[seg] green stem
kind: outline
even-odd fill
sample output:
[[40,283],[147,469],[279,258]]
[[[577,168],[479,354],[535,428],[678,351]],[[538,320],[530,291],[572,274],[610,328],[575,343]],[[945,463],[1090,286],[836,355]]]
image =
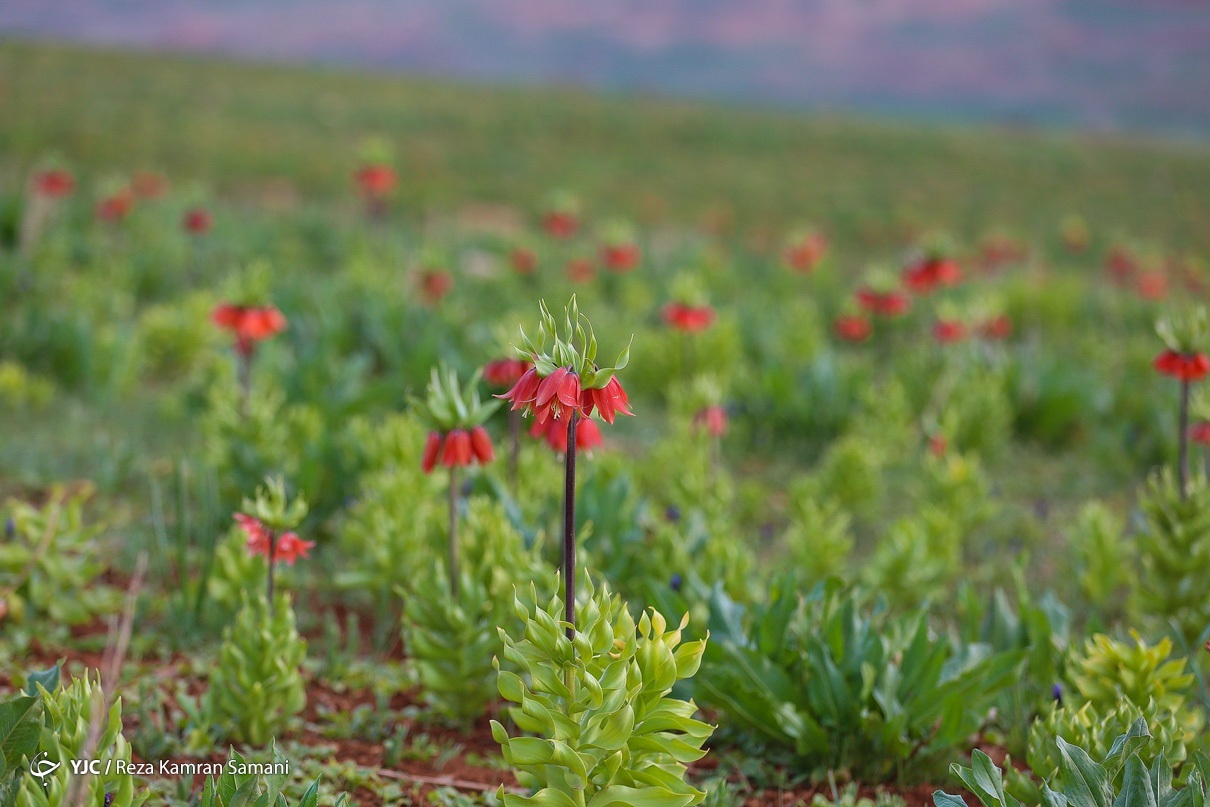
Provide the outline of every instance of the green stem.
[[451,466],[450,471],[449,494],[449,522],[448,569],[451,595],[456,599],[459,594],[459,573],[457,535],[458,523],[458,479],[457,466]]

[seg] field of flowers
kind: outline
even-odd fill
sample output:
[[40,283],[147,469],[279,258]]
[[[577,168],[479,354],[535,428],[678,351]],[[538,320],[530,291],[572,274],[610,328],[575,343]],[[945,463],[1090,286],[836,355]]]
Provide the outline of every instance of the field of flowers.
[[1210,771],[1210,379],[1210,265],[1210,153],[1199,147],[891,127],[520,90],[477,90],[370,77],[11,44],[0,47],[0,445],[0,807],[505,805],[512,807],[799,805],[818,807],[1202,807]]

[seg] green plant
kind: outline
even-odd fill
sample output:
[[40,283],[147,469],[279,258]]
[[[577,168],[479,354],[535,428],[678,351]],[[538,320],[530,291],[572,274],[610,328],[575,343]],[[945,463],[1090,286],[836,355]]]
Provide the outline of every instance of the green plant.
[[1100,502],[1089,502],[1081,510],[1070,540],[1078,572],[1080,589],[1092,604],[1102,609],[1110,608],[1130,581],[1133,570],[1128,561],[1128,546],[1124,538],[1124,525],[1121,518]]
[[51,490],[45,505],[39,506],[11,499],[6,507],[10,533],[8,540],[0,541],[0,620],[20,624],[34,619],[70,625],[83,623],[112,606],[115,601],[114,592],[95,580],[104,570],[100,545],[96,539],[101,530],[99,525],[85,525],[84,504],[92,496],[92,486],[85,485],[71,491],[57,485]]
[[1195,678],[1186,671],[1187,658],[1172,658],[1172,641],[1166,638],[1154,645],[1148,645],[1137,632],[1131,631],[1132,642],[1119,641],[1100,633],[1087,640],[1081,652],[1077,652],[1068,664],[1067,676],[1083,701],[1105,709],[1126,700],[1141,708],[1152,704],[1156,709],[1179,715]]
[[1188,480],[1184,494],[1172,470],[1165,468],[1153,473],[1140,500],[1140,506],[1146,519],[1146,527],[1136,538],[1139,561],[1139,584],[1134,592],[1134,608],[1142,615],[1170,621],[1187,643],[1194,644],[1210,624],[1210,598],[1205,596],[1205,581],[1210,578],[1210,487],[1204,473],[1194,472]]
[[856,783],[849,783],[838,793],[833,786],[832,798],[828,798],[822,794],[817,794],[811,799],[810,807],[905,807],[905,802],[901,796],[880,790],[876,792],[873,799],[859,796]]
[[[239,807],[244,804],[250,807],[289,807],[289,803],[283,792],[290,763],[274,744],[272,751],[273,759],[272,763],[250,763],[233,748],[219,778],[208,777],[196,807]],[[320,781],[317,777],[296,803],[294,807],[318,807]],[[335,801],[334,807],[342,807],[346,802],[346,794],[341,794]]]
[[[512,629],[517,618],[510,604],[514,588],[543,575],[537,551],[527,550],[521,537],[510,525],[502,506],[478,496],[468,501],[460,568],[460,585],[452,592],[439,557],[430,555],[427,565],[430,573],[422,575],[404,595],[403,636],[409,657],[413,660],[426,703],[447,718],[466,724],[483,714],[497,687],[492,661],[501,648],[496,628]],[[421,555],[416,562],[425,564]]]
[[836,500],[830,499],[820,500],[814,496],[809,484],[794,487],[789,526],[783,539],[794,561],[796,567],[803,575],[806,582],[813,585],[827,578],[843,574],[853,549],[852,519]]
[[[37,756],[42,729],[42,701],[38,687],[39,673],[24,690],[0,703],[0,807],[14,807],[23,780],[22,767]],[[48,671],[52,676],[41,674],[46,686],[53,689],[57,687],[59,671],[56,667]]]
[[[1197,767],[1182,790],[1173,787],[1172,768],[1162,754],[1156,757],[1149,770],[1139,753],[1150,737],[1146,722],[1140,718],[1128,730],[1117,738],[1098,763],[1085,749],[1058,738],[1055,742],[1060,763],[1059,771],[1041,790],[1042,803],[1050,807],[1183,807],[1189,805],[1202,806],[1205,800],[1205,772],[1210,766],[1210,761],[1199,756]],[[1021,802],[1005,789],[1004,774],[983,751],[976,749],[972,754],[972,767],[951,766],[951,771],[985,807],[1021,807]],[[935,807],[965,807],[965,799],[937,790],[933,797]]]
[[686,764],[700,758],[713,727],[694,718],[695,704],[668,696],[676,681],[690,678],[698,668],[706,640],[681,642],[685,623],[670,631],[663,617],[653,609],[643,613],[637,625],[623,604],[604,584],[594,588],[589,579],[587,593],[572,639],[565,634],[564,605],[557,594],[544,607],[538,603],[537,589],[531,583],[528,603],[516,598],[513,605],[525,624],[524,637],[516,639],[501,630],[504,660],[521,671],[499,670],[499,693],[514,705],[509,711],[518,728],[537,737],[511,736],[500,722],[492,721],[492,733],[522,783],[537,790],[532,797],[501,793],[505,807],[599,807],[635,805],[682,807],[701,803],[705,794],[685,782]]
[[306,655],[306,642],[298,634],[289,596],[278,592],[272,609],[262,594],[245,593],[243,603],[233,622],[224,630],[218,660],[211,675],[203,707],[205,718],[227,737],[261,747],[281,733],[290,718],[302,711],[306,702],[304,683],[299,668]]
[[877,590],[896,606],[910,607],[944,593],[958,576],[961,569],[962,534],[954,520],[945,512],[931,505],[922,507],[918,514],[899,519],[890,528],[861,571],[863,582],[873,590]]
[[[70,807],[77,803],[107,804],[111,807],[138,807],[147,797],[146,792],[136,793],[134,777],[131,771],[131,750],[122,733],[122,707],[120,698],[109,702],[101,688],[99,680],[86,674],[63,686],[59,685],[57,667],[52,674],[35,678],[31,685],[36,687],[43,711],[43,724],[35,755],[29,758],[32,764],[41,759],[58,765],[46,775],[38,778],[27,770],[17,794],[16,807]],[[96,761],[96,773],[75,772],[72,762]]]
[[722,710],[727,723],[754,739],[789,753],[818,778],[828,771],[845,771],[868,782],[926,774],[932,764],[945,759],[987,720],[988,712],[1002,690],[1011,684],[1023,658],[1021,651],[993,653],[986,646],[968,645],[957,650],[931,633],[925,611],[899,616],[865,602],[862,594],[832,581],[815,587],[804,598],[782,585],[775,588],[769,605],[744,611],[716,596],[711,611],[719,617],[696,684],[703,701]]

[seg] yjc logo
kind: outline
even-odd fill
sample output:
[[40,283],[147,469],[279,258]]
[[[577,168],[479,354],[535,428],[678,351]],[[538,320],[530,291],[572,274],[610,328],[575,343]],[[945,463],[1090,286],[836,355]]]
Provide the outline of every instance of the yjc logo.
[[54,772],[61,766],[60,762],[53,761],[47,758],[46,752],[42,752],[40,759],[36,756],[30,767],[30,774],[41,780],[44,787],[48,787],[47,777]]

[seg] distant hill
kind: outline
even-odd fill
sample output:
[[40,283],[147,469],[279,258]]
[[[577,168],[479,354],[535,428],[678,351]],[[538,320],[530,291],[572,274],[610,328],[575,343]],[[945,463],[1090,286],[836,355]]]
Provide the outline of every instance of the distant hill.
[[1210,4],[1202,0],[659,0],[205,0],[7,0],[0,4],[0,31],[22,36],[243,55],[276,60],[339,63],[382,69],[511,81],[578,84],[601,88],[931,118],[1072,126],[1102,130],[1150,130],[1203,136],[1210,133]]

